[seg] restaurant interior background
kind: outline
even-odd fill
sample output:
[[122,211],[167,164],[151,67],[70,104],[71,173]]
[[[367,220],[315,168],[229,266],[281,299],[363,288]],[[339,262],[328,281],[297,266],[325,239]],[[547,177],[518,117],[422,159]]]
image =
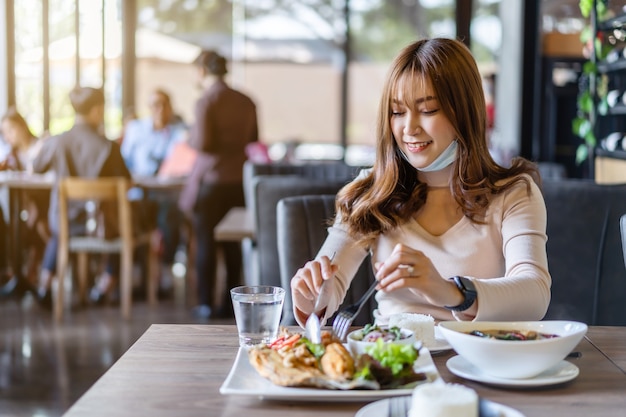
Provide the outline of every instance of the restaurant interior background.
[[37,135],[58,133],[72,126],[73,114],[67,96],[73,85],[104,87],[107,99],[106,134],[111,140],[120,136],[125,114],[148,115],[148,93],[157,86],[170,92],[176,112],[188,123],[193,123],[193,104],[199,92],[195,70],[191,63],[203,47],[218,50],[230,60],[230,83],[251,95],[258,105],[262,141],[269,145],[272,158],[279,159],[292,155],[304,159],[342,159],[354,165],[372,161],[377,103],[383,78],[390,61],[402,46],[422,36],[457,36],[468,42],[484,76],[488,102],[495,104],[495,125],[490,138],[495,157],[504,163],[517,154],[539,161],[563,164],[569,177],[590,176],[589,167],[574,162],[575,149],[582,141],[571,133],[571,121],[576,115],[577,79],[584,61],[578,34],[586,23],[581,16],[577,0],[310,0],[302,1],[280,0],[19,0],[0,0],[0,58],[6,65],[0,67],[0,114],[10,105],[16,105]]
[[[107,104],[105,133],[112,141],[120,136],[125,115],[133,110],[139,117],[148,115],[148,94],[157,86],[170,92],[175,110],[189,124],[193,123],[193,105],[200,92],[192,62],[202,48],[214,48],[230,59],[228,82],[249,94],[258,104],[261,140],[270,146],[271,154],[278,161],[293,152],[300,159],[343,159],[358,166],[372,160],[377,106],[384,76],[391,60],[404,45],[422,36],[460,37],[468,43],[485,78],[486,98],[495,105],[495,124],[490,137],[492,152],[501,163],[518,154],[539,162],[560,164],[569,177],[592,177],[590,165],[575,163],[575,153],[582,140],[572,133],[583,55],[578,33],[587,21],[580,16],[579,0],[18,0],[0,0],[0,115],[14,104],[37,135],[60,133],[71,126],[74,116],[67,96],[74,84],[104,88]],[[18,297],[0,302],[0,415],[31,415],[41,417],[62,415],[127,351],[152,323],[193,323],[184,300],[165,300],[153,309],[146,303],[135,304],[132,320],[121,320],[118,306],[76,308],[64,323],[55,323],[50,312],[38,306],[31,297]],[[601,230],[587,215],[606,202],[583,190],[579,194],[552,184],[551,201],[559,233],[549,240],[568,248],[558,255],[574,268],[593,256],[599,245],[588,230]],[[613,245],[612,257],[606,263],[622,266],[621,245]],[[595,263],[577,271],[589,285]],[[606,289],[617,301],[598,305],[624,306],[618,290]],[[614,285],[623,271],[613,267],[609,270]],[[211,318],[210,324],[233,324],[231,319]],[[154,400],[169,399],[168,393],[150,393]],[[569,286],[571,275],[568,269],[559,285]],[[623,1],[608,0],[611,8],[622,8]],[[4,152],[0,137],[0,161]],[[623,200],[621,187],[616,198]],[[593,357],[586,349],[585,360]]]

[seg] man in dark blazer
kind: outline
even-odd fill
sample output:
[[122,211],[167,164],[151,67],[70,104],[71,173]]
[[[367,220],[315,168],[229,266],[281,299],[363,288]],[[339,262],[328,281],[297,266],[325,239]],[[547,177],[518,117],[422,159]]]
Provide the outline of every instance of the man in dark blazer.
[[[54,171],[58,182],[63,177],[73,176],[90,178],[120,176],[132,178],[121,155],[119,144],[106,138],[101,132],[102,124],[104,120],[104,95],[102,90],[88,87],[76,87],[70,93],[70,100],[76,114],[74,126],[68,131],[46,139],[34,164],[35,172]],[[39,283],[38,296],[43,301],[48,302],[51,280],[56,270],[56,265],[58,242],[58,193],[56,185],[51,194],[49,213],[49,223],[51,236],[46,247]],[[70,228],[84,228],[86,216],[84,207],[70,207]],[[107,274],[102,280],[107,282],[98,282],[91,294],[93,300],[98,301],[111,287],[115,278]],[[109,265],[110,273],[114,266]]]
[[245,148],[250,143],[258,140],[258,131],[256,107],[253,101],[246,95],[228,86],[224,79],[227,71],[225,58],[213,51],[203,51],[196,60],[204,91],[195,108],[195,123],[190,133],[190,145],[200,152],[180,198],[179,207],[193,218],[197,244],[196,267],[198,304],[194,309],[194,314],[200,318],[207,318],[211,316],[232,314],[229,289],[240,284],[241,277],[241,248],[237,242],[223,243],[227,274],[227,291],[221,294],[222,306],[227,311],[217,312],[212,304],[212,294],[216,287],[216,243],[213,236],[213,229],[232,207],[244,205],[242,170],[246,159]]

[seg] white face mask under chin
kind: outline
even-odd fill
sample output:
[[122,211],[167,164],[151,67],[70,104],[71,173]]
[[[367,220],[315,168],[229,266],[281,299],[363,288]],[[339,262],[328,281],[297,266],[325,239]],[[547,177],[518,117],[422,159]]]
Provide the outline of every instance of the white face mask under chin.
[[[432,163],[427,166],[423,168],[416,168],[420,171],[425,172],[432,172],[441,170],[447,167],[455,161],[457,156],[457,152],[458,144],[456,140],[453,140],[450,144]],[[406,161],[410,163],[410,162],[406,154],[401,150],[400,151],[401,154]]]

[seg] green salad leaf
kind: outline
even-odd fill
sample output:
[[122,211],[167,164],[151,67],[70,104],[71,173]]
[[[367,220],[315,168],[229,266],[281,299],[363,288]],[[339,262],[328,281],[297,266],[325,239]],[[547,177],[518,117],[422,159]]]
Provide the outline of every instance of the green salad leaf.
[[368,363],[366,366],[362,366],[358,368],[353,377],[354,380],[374,380],[376,379],[372,372],[370,367]]
[[368,354],[376,360],[383,366],[391,369],[393,375],[399,375],[407,365],[412,366],[418,356],[418,351],[410,344],[385,343],[382,339],[378,339],[374,345],[365,348],[366,353]]
[[310,352],[318,359],[322,357],[325,352],[325,348],[323,344],[318,344],[314,343],[309,339],[305,337],[301,337],[300,342],[304,343]]

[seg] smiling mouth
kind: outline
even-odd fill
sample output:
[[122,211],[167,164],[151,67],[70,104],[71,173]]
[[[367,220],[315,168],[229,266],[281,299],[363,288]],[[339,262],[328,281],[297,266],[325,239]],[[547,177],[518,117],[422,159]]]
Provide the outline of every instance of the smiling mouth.
[[406,147],[407,145],[408,150],[412,152],[416,152],[420,151],[432,143],[432,141],[428,141],[426,142],[414,142],[408,143],[410,142],[405,142]]

